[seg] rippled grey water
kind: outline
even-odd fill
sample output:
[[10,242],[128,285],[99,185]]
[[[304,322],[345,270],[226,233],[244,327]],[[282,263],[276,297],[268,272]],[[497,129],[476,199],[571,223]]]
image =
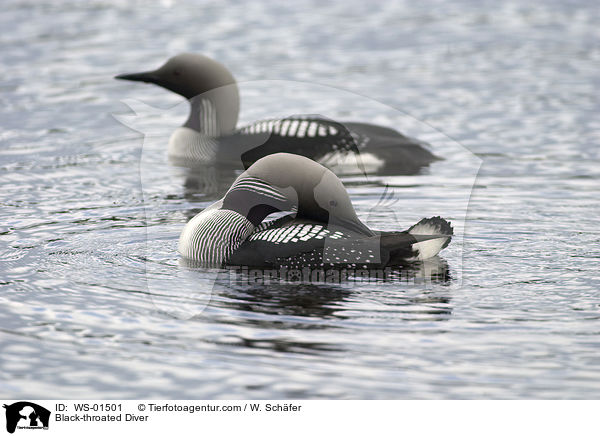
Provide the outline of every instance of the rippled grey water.
[[[246,6],[235,2],[147,1],[4,1],[1,17],[0,162],[0,398],[144,398],[600,398],[600,232],[600,225],[599,11],[593,1],[503,2],[382,2],[378,6],[353,0],[329,5],[305,0],[286,5],[271,0]],[[227,64],[242,83],[242,122],[290,107],[348,119],[365,119],[390,124],[430,142],[446,158],[419,175],[345,180],[361,217],[376,229],[404,228],[422,216],[440,213],[455,222],[458,237],[441,256],[451,272],[449,282],[249,286],[217,280],[209,305],[201,290],[213,282],[214,271],[186,271],[175,252],[177,235],[188,217],[209,204],[216,189],[209,180],[168,165],[162,143],[186,112],[177,97],[157,88],[111,80],[114,74],[155,67],[179,51],[203,52]],[[156,109],[126,122],[153,128],[148,138],[115,120],[132,114],[123,99],[136,99]],[[185,272],[199,281],[198,290],[174,286]],[[481,168],[467,207],[478,160],[455,147],[460,143],[481,159]],[[378,203],[385,184],[394,190],[395,204]]]

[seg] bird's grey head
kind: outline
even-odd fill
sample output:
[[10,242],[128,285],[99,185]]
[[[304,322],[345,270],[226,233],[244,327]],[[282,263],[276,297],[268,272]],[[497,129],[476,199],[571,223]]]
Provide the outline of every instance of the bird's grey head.
[[[235,128],[239,110],[239,94],[236,82],[232,74],[224,65],[203,55],[191,53],[182,53],[171,58],[158,69],[139,73],[123,74],[115,76],[116,79],[153,83],[178,94],[191,101],[192,109],[200,110],[202,101],[211,101],[217,113],[221,133],[232,132]],[[196,128],[195,124],[188,127]]]
[[318,163],[303,156],[286,153],[275,153],[262,158],[253,164],[238,180],[248,177],[259,179],[282,192],[297,208],[297,218],[304,218],[326,223],[332,228],[336,226],[368,236],[372,236],[373,232],[362,223],[357,216],[344,185],[335,174]]

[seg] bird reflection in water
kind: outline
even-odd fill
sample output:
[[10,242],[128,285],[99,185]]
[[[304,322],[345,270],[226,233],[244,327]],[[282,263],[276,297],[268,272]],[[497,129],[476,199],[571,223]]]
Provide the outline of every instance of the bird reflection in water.
[[[291,353],[316,354],[346,351],[338,344],[286,337],[283,332],[303,330],[307,331],[341,329],[348,328],[343,322],[354,320],[364,297],[373,292],[382,292],[377,298],[384,308],[385,322],[402,323],[404,329],[412,322],[442,322],[451,319],[452,310],[448,285],[451,281],[451,275],[446,261],[437,257],[424,262],[415,262],[402,268],[395,268],[384,279],[367,282],[366,277],[349,277],[341,283],[309,283],[275,280],[266,283],[262,280],[250,279],[251,273],[239,271],[234,274],[229,270],[221,270],[214,284],[211,301],[205,311],[196,317],[198,321],[257,328],[271,333],[264,337],[248,337],[238,334],[210,338],[212,342],[234,346]],[[182,266],[202,274],[202,267],[182,259]],[[381,291],[382,283],[387,289]]]

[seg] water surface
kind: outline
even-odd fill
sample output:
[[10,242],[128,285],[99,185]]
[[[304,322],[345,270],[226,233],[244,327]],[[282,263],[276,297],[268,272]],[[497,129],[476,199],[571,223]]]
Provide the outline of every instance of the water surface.
[[[595,2],[407,2],[383,3],[377,7],[356,1],[328,4],[306,1],[286,5],[269,1],[246,6],[231,2],[21,1],[7,0],[1,17],[0,137],[0,398],[328,398],[337,399],[554,398],[600,398],[600,232],[600,225],[599,14]],[[458,237],[441,255],[451,280],[422,283],[362,283],[254,286],[214,280],[215,271],[192,272],[200,285],[193,293],[172,284],[190,277],[176,255],[177,236],[187,219],[211,202],[218,187],[169,164],[161,144],[186,113],[178,97],[154,87],[111,80],[115,74],[153,68],[180,51],[204,52],[226,64],[242,84],[242,123],[289,108],[293,113],[306,112],[389,124],[431,143],[434,151],[446,157],[417,176],[344,178],[360,216],[372,227],[387,230],[405,228],[424,216],[441,214],[454,222]],[[135,99],[157,109],[138,121],[153,128],[151,139],[117,121],[112,114],[132,114],[122,99]],[[273,80],[284,85],[297,82],[305,92],[272,93],[263,85]],[[472,152],[482,163],[477,180],[471,178],[474,162],[457,152],[456,143]],[[385,185],[394,190],[395,204],[379,204]]]

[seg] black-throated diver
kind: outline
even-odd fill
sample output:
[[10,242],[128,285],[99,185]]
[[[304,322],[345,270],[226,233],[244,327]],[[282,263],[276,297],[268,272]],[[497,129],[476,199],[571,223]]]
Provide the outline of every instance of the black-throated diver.
[[[397,265],[414,260],[424,260],[434,256],[449,243],[453,233],[451,225],[440,217],[423,219],[404,232],[381,232],[372,230],[362,223],[356,214],[344,185],[334,173],[311,159],[294,154],[276,153],[260,159],[238,177],[224,197],[191,219],[183,229],[179,242],[179,251],[182,256],[208,266],[221,267],[231,265],[278,268],[379,268]],[[291,211],[291,213],[269,222],[264,219],[273,212]]]
[[117,79],[154,83],[187,98],[192,106],[186,123],[174,131],[169,142],[169,156],[175,159],[190,162],[237,164],[241,161],[246,169],[259,158],[278,152],[287,152],[302,155],[319,162],[338,173],[363,172],[382,174],[414,174],[434,161],[439,159],[428,150],[424,142],[405,136],[393,129],[366,123],[350,122],[336,122],[320,116],[292,116],[284,119],[259,121],[237,129],[239,106],[239,91],[234,77],[225,66],[205,56],[191,53],[183,53],[171,58],[162,66],[156,70],[139,73],[117,75]]

